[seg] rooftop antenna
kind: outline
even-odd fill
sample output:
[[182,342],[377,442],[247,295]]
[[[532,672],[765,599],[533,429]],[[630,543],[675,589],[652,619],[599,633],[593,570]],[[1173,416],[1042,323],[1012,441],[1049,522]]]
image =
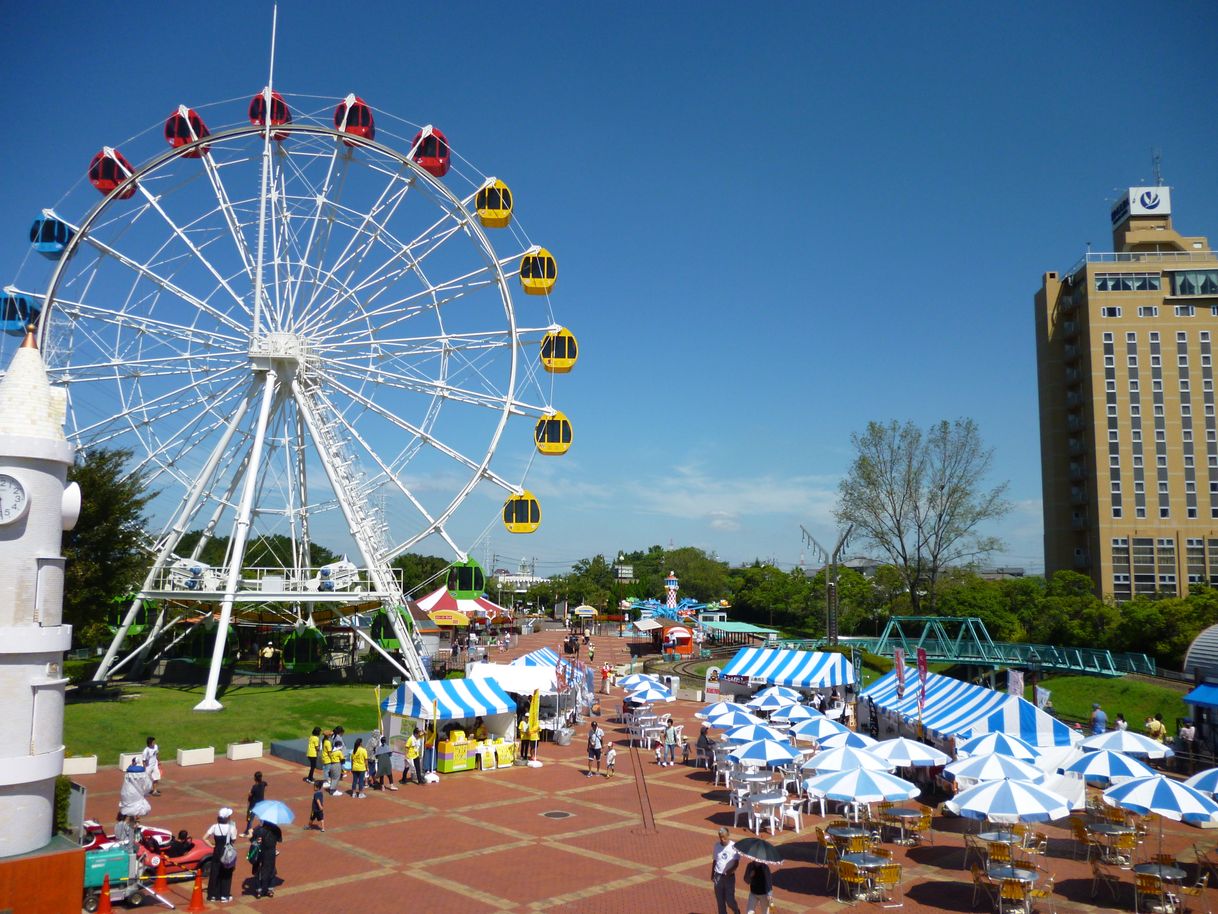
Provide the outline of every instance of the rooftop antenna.
[[1155,186],[1163,186],[1163,182],[1161,168],[1161,152],[1157,149],[1152,149],[1152,161],[1154,180]]

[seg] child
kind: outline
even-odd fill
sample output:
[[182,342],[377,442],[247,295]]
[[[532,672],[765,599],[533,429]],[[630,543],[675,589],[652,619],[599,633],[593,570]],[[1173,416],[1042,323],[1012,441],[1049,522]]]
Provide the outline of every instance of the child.
[[254,781],[247,797],[247,820],[242,837],[249,837],[253,834],[251,827],[254,816],[253,807],[264,800],[267,785],[263,778],[261,770],[254,772]]
[[161,779],[161,771],[159,763],[159,748],[153,736],[148,736],[146,742],[146,746],[142,753],[142,763],[152,782],[151,796],[162,796],[158,786]]
[[329,782],[319,780],[314,782],[315,788],[313,795],[309,823],[305,828],[310,829],[316,826],[321,832],[325,833],[324,818],[324,799],[326,791],[330,788]]
[[664,746],[662,742],[657,742],[655,749],[655,760],[657,765],[664,765]]
[[682,756],[682,764],[688,764],[690,756],[690,749],[689,744],[683,734],[680,739],[680,743]]
[[607,746],[607,750],[605,758],[606,769],[605,774],[605,778],[610,778],[615,774],[616,757],[617,753],[613,742],[609,742]]

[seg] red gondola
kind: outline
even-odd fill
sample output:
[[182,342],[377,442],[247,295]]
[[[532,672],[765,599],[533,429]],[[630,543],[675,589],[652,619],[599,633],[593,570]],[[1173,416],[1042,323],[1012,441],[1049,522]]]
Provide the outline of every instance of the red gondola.
[[[370,140],[374,139],[375,133],[374,119],[371,109],[363,100],[354,94],[350,94],[337,106],[334,116],[335,127],[341,131]],[[344,139],[345,144],[349,146],[356,145]]]
[[[272,91],[270,95],[270,126],[277,126],[292,123],[292,116],[289,107],[279,93]],[[249,121],[256,126],[266,126],[266,100],[264,91],[251,99],[249,110]],[[288,136],[287,132],[279,131],[273,131],[270,136],[275,142],[280,142]]]
[[[180,105],[175,113],[166,120],[164,130],[166,141],[174,148],[179,148],[199,139],[209,136],[209,131],[199,115],[192,109]],[[197,158],[208,151],[209,147],[204,145],[183,153],[184,157]]]
[[429,126],[418,133],[411,144],[415,149],[414,160],[426,171],[436,177],[444,177],[449,170],[451,157],[449,148],[445,135],[439,129]]
[[[93,157],[89,170],[89,180],[98,191],[104,195],[110,194],[133,174],[135,170],[116,148],[105,147]],[[137,189],[137,183],[132,181],[117,195],[117,199],[128,199],[134,195]]]

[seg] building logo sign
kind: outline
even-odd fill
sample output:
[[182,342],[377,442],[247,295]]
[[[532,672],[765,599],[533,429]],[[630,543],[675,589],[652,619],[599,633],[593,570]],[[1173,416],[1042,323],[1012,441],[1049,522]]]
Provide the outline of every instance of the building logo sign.
[[1169,215],[1171,211],[1170,188],[1159,186],[1152,187],[1132,187],[1114,203],[1111,213],[1111,218],[1113,226],[1119,226],[1131,216],[1150,215]]

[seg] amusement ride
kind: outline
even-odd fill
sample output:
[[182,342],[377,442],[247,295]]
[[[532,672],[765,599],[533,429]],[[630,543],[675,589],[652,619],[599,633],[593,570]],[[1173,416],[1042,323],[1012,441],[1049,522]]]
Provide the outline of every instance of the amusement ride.
[[[307,658],[316,654],[319,625],[342,620],[411,679],[429,678],[421,641],[405,608],[407,588],[390,562],[427,541],[467,560],[453,526],[502,522],[509,533],[531,533],[541,522],[540,500],[523,485],[535,455],[562,455],[572,446],[572,422],[553,405],[554,382],[577,363],[577,340],[550,312],[558,265],[551,251],[528,240],[515,218],[517,199],[505,181],[481,173],[459,156],[442,129],[392,118],[355,93],[327,100],[286,94],[268,86],[243,105],[179,106],[167,115],[158,150],[104,146],[89,161],[86,180],[37,216],[29,232],[33,253],[0,302],[0,362],[33,326],[52,382],[68,391],[70,440],[80,448],[126,448],[133,454],[129,469],[157,493],[149,508],[165,523],[153,542],[148,573],[128,600],[95,678],[100,681],[190,635],[207,638],[207,685],[197,710],[216,710],[221,668],[232,655],[230,625],[246,619],[292,627]],[[352,557],[317,567],[310,547],[324,537],[345,537]],[[269,567],[246,567],[246,550],[256,539],[282,547]],[[376,642],[349,617],[371,612],[385,630]],[[223,562],[200,560],[208,543],[226,538]]]

